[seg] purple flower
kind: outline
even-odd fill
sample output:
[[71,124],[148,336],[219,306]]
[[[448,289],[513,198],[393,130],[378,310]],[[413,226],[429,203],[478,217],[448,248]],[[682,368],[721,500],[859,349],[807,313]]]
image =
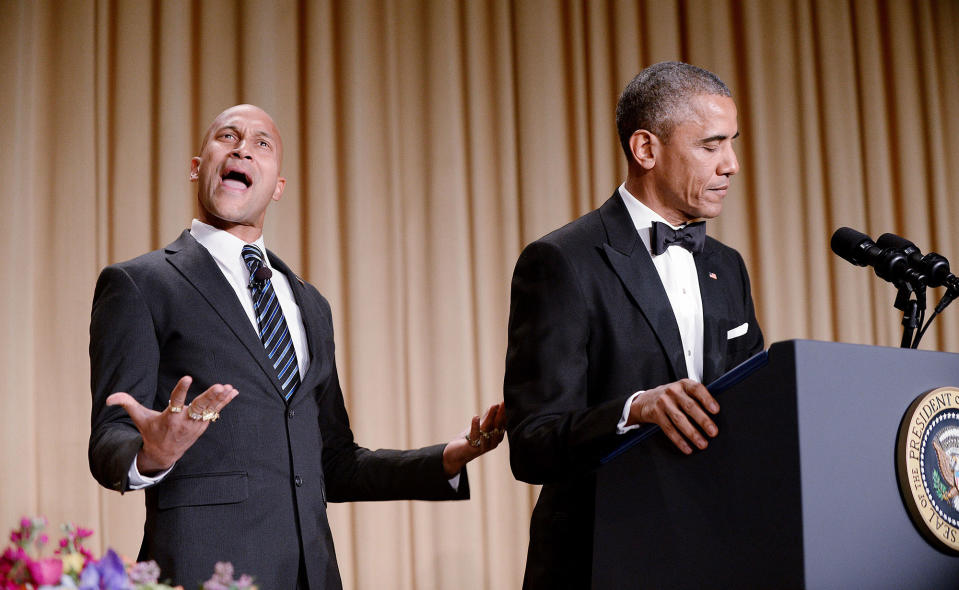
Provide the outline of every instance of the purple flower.
[[214,567],[214,577],[223,582],[231,582],[233,578],[234,568],[231,562],[217,562]]
[[99,562],[89,561],[80,576],[79,590],[131,590],[132,586],[128,578],[121,560],[111,548],[107,552]]
[[214,567],[214,574],[210,579],[203,583],[202,590],[245,590],[256,589],[253,585],[253,579],[244,573],[238,580],[233,580],[234,568],[231,562],[217,562]]
[[157,583],[161,572],[157,563],[153,560],[145,562],[139,562],[133,565],[130,570],[129,575],[131,582],[138,584],[153,584]]

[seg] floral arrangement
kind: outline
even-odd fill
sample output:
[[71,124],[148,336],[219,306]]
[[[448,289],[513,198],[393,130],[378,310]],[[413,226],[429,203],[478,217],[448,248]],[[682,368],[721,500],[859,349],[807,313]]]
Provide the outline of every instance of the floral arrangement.
[[[50,539],[43,531],[47,524],[46,518],[21,518],[19,528],[12,531],[10,537],[11,545],[0,556],[0,590],[183,590],[182,586],[173,587],[158,581],[161,573],[154,561],[135,563],[123,560],[111,549],[98,561],[82,542],[93,535],[93,531],[73,525],[61,525],[63,535],[51,557],[40,557]],[[238,579],[233,579],[234,567],[226,561],[215,564],[213,576],[202,585],[202,590],[258,590],[251,578],[244,574]]]

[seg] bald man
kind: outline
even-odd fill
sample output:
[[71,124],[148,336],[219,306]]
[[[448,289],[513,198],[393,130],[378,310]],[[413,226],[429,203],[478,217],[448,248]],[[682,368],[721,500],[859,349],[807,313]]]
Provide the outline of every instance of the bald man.
[[492,406],[482,421],[475,416],[467,434],[447,443],[410,451],[366,450],[354,442],[336,372],[331,311],[325,298],[265,247],[262,230],[268,206],[281,198],[287,181],[280,175],[282,140],[273,119],[259,107],[238,104],[217,116],[203,137],[200,154],[192,159],[189,179],[197,184],[198,218],[169,246],[103,269],[95,288],[90,333],[92,412],[89,458],[92,475],[104,486],[121,492],[145,488],[146,520],[139,560],[156,559],[164,577],[190,588],[209,578],[217,561],[231,561],[237,571],[253,575],[263,588],[341,588],[326,508],[327,502],[404,499],[449,500],[469,498],[465,464],[499,444],[505,422],[501,404]]

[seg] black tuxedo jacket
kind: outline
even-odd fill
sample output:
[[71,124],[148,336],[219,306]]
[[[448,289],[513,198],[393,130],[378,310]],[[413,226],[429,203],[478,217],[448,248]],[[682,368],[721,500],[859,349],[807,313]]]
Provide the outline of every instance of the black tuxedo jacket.
[[[629,395],[687,377],[679,329],[658,273],[617,191],[604,205],[526,247],[517,262],[512,283],[504,391],[508,422],[511,466],[516,479],[543,486],[531,520],[530,543],[524,588],[588,588],[590,575],[595,479],[593,473],[600,459],[624,440],[615,431]],[[747,272],[739,253],[708,237],[703,251],[694,256],[702,296],[704,331],[704,383],[709,382],[763,348],[762,334],[756,321]],[[655,543],[656,531],[637,531],[639,552],[643,541]],[[657,510],[656,506],[636,506],[637,510]]]
[[331,314],[328,303],[314,287],[300,280],[271,252],[270,260],[288,279],[305,325],[311,361],[298,392],[287,403],[257,333],[232,289],[208,251],[187,232],[164,249],[103,269],[96,285],[90,332],[91,384],[93,399],[89,459],[92,474],[103,486],[120,491],[128,489],[127,472],[143,441],[123,409],[104,405],[108,394],[125,390],[147,407],[164,410],[174,385],[183,374],[194,377],[186,402],[216,383],[230,383],[240,392],[160,483],[145,490],[146,520],[140,559],[156,559],[164,576],[190,589],[211,576],[216,561],[232,561],[237,571],[253,575],[262,588],[293,589],[302,556],[309,588],[341,588],[326,510],[327,501],[410,499],[438,500],[468,498],[468,482],[462,477],[458,493],[450,487],[442,467],[442,445],[412,451],[366,450],[354,442],[336,372]]

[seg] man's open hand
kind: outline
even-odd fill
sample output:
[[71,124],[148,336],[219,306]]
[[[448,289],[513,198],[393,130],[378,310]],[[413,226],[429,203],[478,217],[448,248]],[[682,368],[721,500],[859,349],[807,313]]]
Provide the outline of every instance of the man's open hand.
[[219,413],[239,392],[230,385],[215,384],[194,399],[189,406],[184,407],[187,392],[192,382],[192,377],[184,376],[179,381],[171,393],[169,406],[161,412],[145,407],[125,391],[113,393],[106,400],[107,405],[118,405],[123,407],[129,415],[143,438],[143,446],[137,456],[137,468],[141,474],[147,475],[169,469],[196,441],[217,417]]

